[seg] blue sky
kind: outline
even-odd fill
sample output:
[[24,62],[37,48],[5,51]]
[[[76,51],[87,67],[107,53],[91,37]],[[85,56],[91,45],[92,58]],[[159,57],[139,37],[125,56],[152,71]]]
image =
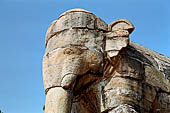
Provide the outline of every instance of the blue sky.
[[131,40],[137,43],[145,46],[151,49],[161,53],[170,57],[170,1],[169,0],[0,0],[0,64],[0,109],[5,113],[41,113],[44,111],[42,109],[45,102],[45,95],[43,87],[42,74],[42,58],[44,53],[45,47],[45,34],[48,27],[51,22],[55,19],[63,12],[69,9],[74,8],[83,8],[92,12],[98,16],[102,19],[108,24],[115,20],[120,18],[124,18],[129,20],[135,25],[135,29],[131,36]]

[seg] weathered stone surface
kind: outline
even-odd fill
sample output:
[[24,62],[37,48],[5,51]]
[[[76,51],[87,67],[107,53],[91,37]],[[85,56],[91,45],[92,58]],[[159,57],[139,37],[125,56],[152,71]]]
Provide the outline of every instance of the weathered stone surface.
[[129,34],[134,30],[134,28],[133,24],[129,21],[125,19],[119,19],[115,21],[114,21],[109,25],[108,30],[109,31],[113,31],[122,30],[126,30],[130,33]]
[[98,86],[98,88],[94,87],[91,87],[90,89],[82,91],[83,92],[74,97],[73,101],[72,112],[70,113],[101,113],[100,102],[101,98],[100,100],[101,96],[101,90]]
[[[57,87],[50,89],[46,96],[45,112],[46,113],[69,113],[71,109],[71,102],[70,104],[72,97],[72,96],[71,92],[67,91],[60,87]],[[63,109],[63,108],[67,108],[68,109]]]
[[131,42],[129,47],[127,49],[131,48],[130,49],[134,52],[132,54],[132,52],[129,54],[127,55],[133,56],[141,60],[146,63],[151,65],[156,69],[164,74],[164,77],[169,79],[170,81],[169,77],[170,75],[169,71],[170,73],[170,58],[154,51],[150,50],[147,48],[138,44],[136,44],[132,42]]
[[103,93],[104,97],[106,97],[104,102],[103,100],[103,103],[105,103],[104,109],[102,110],[106,111],[108,109],[112,109],[123,104],[134,105],[135,105],[135,107],[143,109],[144,105],[146,109],[144,110],[148,111],[151,106],[151,103],[154,99],[156,95],[156,92],[153,87],[149,88],[149,87],[144,81],[144,68],[142,63],[136,59],[130,58],[127,56],[123,54],[122,53],[122,57],[119,62],[119,65],[116,67],[115,72],[111,73],[110,76],[105,83]]
[[44,84],[44,88],[47,89],[51,87],[57,86],[61,86],[66,85],[66,87],[71,85],[78,75],[83,75],[88,72],[93,72],[91,73],[99,72],[100,67],[103,62],[102,53],[96,51],[77,48],[77,47],[68,46],[68,47],[63,48],[54,50],[49,53],[45,56],[44,55],[43,64],[43,74]]
[[134,29],[134,27],[129,21],[122,19],[115,21],[110,24],[108,30],[110,32],[106,33],[106,42],[105,46],[106,44],[105,51],[107,52],[108,56],[108,57],[112,57],[117,56],[119,52],[121,49],[126,47],[129,43],[129,35]]
[[71,30],[67,30],[57,34],[51,38],[48,42],[46,49],[46,53],[48,53],[53,50],[57,48],[63,48],[69,45],[74,45],[79,47],[80,48],[89,49],[94,50],[103,51],[104,43],[103,44],[104,36],[102,31],[98,31],[98,32],[94,30],[82,29],[69,29]]
[[134,110],[133,106],[125,104],[123,104],[117,107],[111,111],[107,112],[110,113],[138,113]]
[[50,25],[48,31],[47,29],[46,38],[46,46],[47,44],[49,39],[56,35],[57,34],[63,31],[73,29],[87,29],[103,31],[107,31],[107,24],[102,20],[93,14],[88,12],[88,11],[80,9],[76,9],[74,10],[70,10],[62,14],[58,19],[59,20],[56,20]]
[[169,80],[164,77],[163,73],[149,66],[145,66],[145,77],[146,81],[145,82],[155,87],[161,88],[163,90],[167,92],[170,92],[170,85]]
[[129,41],[129,36],[135,28],[128,20],[122,19],[117,20],[108,25],[102,20],[90,12],[82,9],[73,9],[61,14],[58,19],[52,22],[47,31],[46,36],[46,51],[43,60],[43,77],[46,96],[45,113],[170,113],[170,58],[162,55],[137,44]]

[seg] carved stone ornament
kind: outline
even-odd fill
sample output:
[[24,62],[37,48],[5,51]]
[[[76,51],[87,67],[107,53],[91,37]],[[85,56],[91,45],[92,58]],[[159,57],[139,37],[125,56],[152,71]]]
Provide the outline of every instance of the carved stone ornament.
[[137,44],[130,42],[129,35],[134,31],[134,27],[128,20],[122,19],[117,20],[108,25],[102,20],[91,12],[81,9],[72,9],[61,14],[58,19],[53,21],[49,27],[46,34],[46,40],[45,44],[46,50],[43,59],[43,79],[46,96],[46,100],[44,110],[45,113],[170,113],[170,58],[157,53]]

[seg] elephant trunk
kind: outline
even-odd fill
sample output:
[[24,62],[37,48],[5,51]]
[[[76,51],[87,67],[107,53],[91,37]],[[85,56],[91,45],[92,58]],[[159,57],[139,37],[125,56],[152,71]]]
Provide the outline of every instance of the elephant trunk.
[[51,88],[47,94],[46,97],[45,112],[46,113],[70,113],[71,111],[72,99],[73,95],[72,91],[63,89],[62,87],[53,87],[55,88]]
[[72,90],[74,87],[75,80],[78,78],[76,77],[82,75],[88,71],[87,67],[88,67],[86,62],[85,62],[83,57],[82,55],[78,55],[72,54],[73,55],[68,55],[65,59],[63,63],[62,71],[61,75],[62,73],[61,87],[67,90],[70,89],[68,90]]

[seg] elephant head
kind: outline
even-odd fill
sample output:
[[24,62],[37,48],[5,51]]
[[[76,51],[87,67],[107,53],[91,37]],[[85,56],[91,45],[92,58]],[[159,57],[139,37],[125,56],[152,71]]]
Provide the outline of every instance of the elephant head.
[[104,53],[107,53],[108,58],[116,57],[116,56],[122,48],[127,46],[129,39],[129,35],[133,30],[134,28],[132,24],[126,20],[118,20],[112,23],[108,26],[105,22],[93,14],[88,11],[80,9],[74,9],[66,12],[61,15],[57,20],[53,21],[47,31],[46,36],[46,51],[43,58],[43,78],[46,95],[45,113],[70,113],[73,95],[73,90],[75,86],[75,82],[77,78],[87,74],[89,72],[94,74],[101,73],[103,68],[104,62]]
[[65,89],[73,88],[73,85],[72,87],[70,86],[74,84],[75,79],[76,81],[77,76],[80,76],[86,74],[87,72],[91,72],[94,73],[99,72],[99,70],[102,65],[103,61],[103,57],[102,53],[94,50],[84,49],[77,47],[73,46],[69,46],[62,48],[54,50],[44,57],[43,67],[44,71],[44,84],[47,89],[55,86],[60,87],[60,86],[64,88]]
[[88,72],[95,74],[96,73],[100,73],[103,65],[104,39],[105,35],[104,33],[107,29],[107,24],[99,18],[93,14],[85,10],[79,9],[74,9],[68,11],[64,13],[56,20],[51,24],[47,31],[46,36],[46,50],[45,54],[43,58],[43,78],[46,95],[45,113],[70,113],[72,100],[73,90],[75,82],[78,76],[84,75]]

